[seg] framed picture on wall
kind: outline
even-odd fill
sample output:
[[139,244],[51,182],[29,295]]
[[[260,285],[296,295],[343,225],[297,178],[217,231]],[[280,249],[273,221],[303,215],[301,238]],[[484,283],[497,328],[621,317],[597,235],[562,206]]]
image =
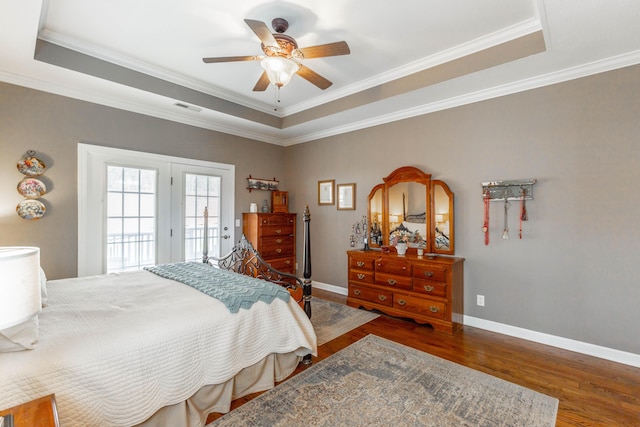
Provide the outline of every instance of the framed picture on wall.
[[348,184],[337,184],[337,210],[356,210],[355,201],[356,183],[350,183]]
[[335,180],[326,180],[322,181],[318,181],[318,205],[332,205],[335,203],[334,198],[334,188]]

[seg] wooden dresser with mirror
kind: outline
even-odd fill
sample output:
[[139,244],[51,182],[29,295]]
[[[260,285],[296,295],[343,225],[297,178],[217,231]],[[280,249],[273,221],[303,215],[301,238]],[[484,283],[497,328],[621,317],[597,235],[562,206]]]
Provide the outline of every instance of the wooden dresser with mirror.
[[[368,200],[368,240],[370,249],[348,250],[348,305],[371,310],[375,309],[389,315],[412,319],[421,324],[429,324],[436,330],[453,334],[462,327],[463,311],[463,258],[453,257],[455,248],[453,193],[443,181],[431,179],[431,175],[414,167],[406,166],[393,171],[371,190]],[[405,244],[407,248],[405,255],[398,255],[398,243]]]

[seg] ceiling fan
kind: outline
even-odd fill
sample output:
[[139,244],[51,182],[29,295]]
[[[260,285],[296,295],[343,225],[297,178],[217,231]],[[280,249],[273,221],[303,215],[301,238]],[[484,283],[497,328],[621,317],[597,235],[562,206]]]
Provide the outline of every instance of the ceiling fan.
[[272,34],[267,25],[261,21],[246,19],[244,21],[258,37],[262,43],[261,47],[265,55],[249,56],[213,57],[203,58],[204,63],[212,63],[242,61],[259,61],[264,70],[252,91],[265,91],[271,82],[278,88],[287,84],[295,73],[296,74],[323,90],[331,86],[332,82],[321,76],[300,62],[305,59],[343,55],[351,53],[349,47],[345,41],[331,43],[303,48],[299,48],[294,38],[284,34],[289,25],[288,21],[282,18],[274,18],[271,25],[276,33]]

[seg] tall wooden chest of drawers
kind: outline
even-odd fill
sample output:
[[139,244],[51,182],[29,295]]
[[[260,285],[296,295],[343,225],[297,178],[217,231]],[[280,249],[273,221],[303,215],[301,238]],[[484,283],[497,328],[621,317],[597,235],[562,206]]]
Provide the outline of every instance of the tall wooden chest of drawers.
[[273,268],[286,273],[295,274],[296,266],[296,214],[288,213],[243,213],[243,232],[246,237],[260,254],[262,258],[270,264]]
[[347,304],[354,307],[362,307],[369,310],[376,309],[389,315],[412,319],[419,323],[432,325],[435,330],[453,334],[462,327],[464,311],[463,306],[463,258],[418,256],[414,254],[399,256],[395,253],[383,253],[379,251],[348,250],[348,295]]

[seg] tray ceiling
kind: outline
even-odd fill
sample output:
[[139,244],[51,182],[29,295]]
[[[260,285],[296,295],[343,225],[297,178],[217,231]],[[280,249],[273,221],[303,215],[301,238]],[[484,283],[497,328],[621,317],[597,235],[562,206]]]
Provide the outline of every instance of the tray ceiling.
[[[232,2],[149,0],[62,0],[26,1],[0,0],[3,24],[0,28],[0,80],[101,104],[282,145],[290,145],[362,128],[630,65],[640,63],[640,8],[635,0],[622,0],[612,3],[601,0],[459,0],[455,1],[405,0],[395,3],[349,0],[334,2],[307,0],[276,1],[246,0]],[[245,17],[268,23],[279,17],[289,20],[288,33],[303,47],[345,40],[350,45],[350,55],[305,59],[303,64],[334,83],[323,91],[296,75],[280,92],[278,103],[273,85],[263,92],[251,91],[262,71],[258,61],[205,64],[202,57],[263,54],[257,37],[244,22]]]

